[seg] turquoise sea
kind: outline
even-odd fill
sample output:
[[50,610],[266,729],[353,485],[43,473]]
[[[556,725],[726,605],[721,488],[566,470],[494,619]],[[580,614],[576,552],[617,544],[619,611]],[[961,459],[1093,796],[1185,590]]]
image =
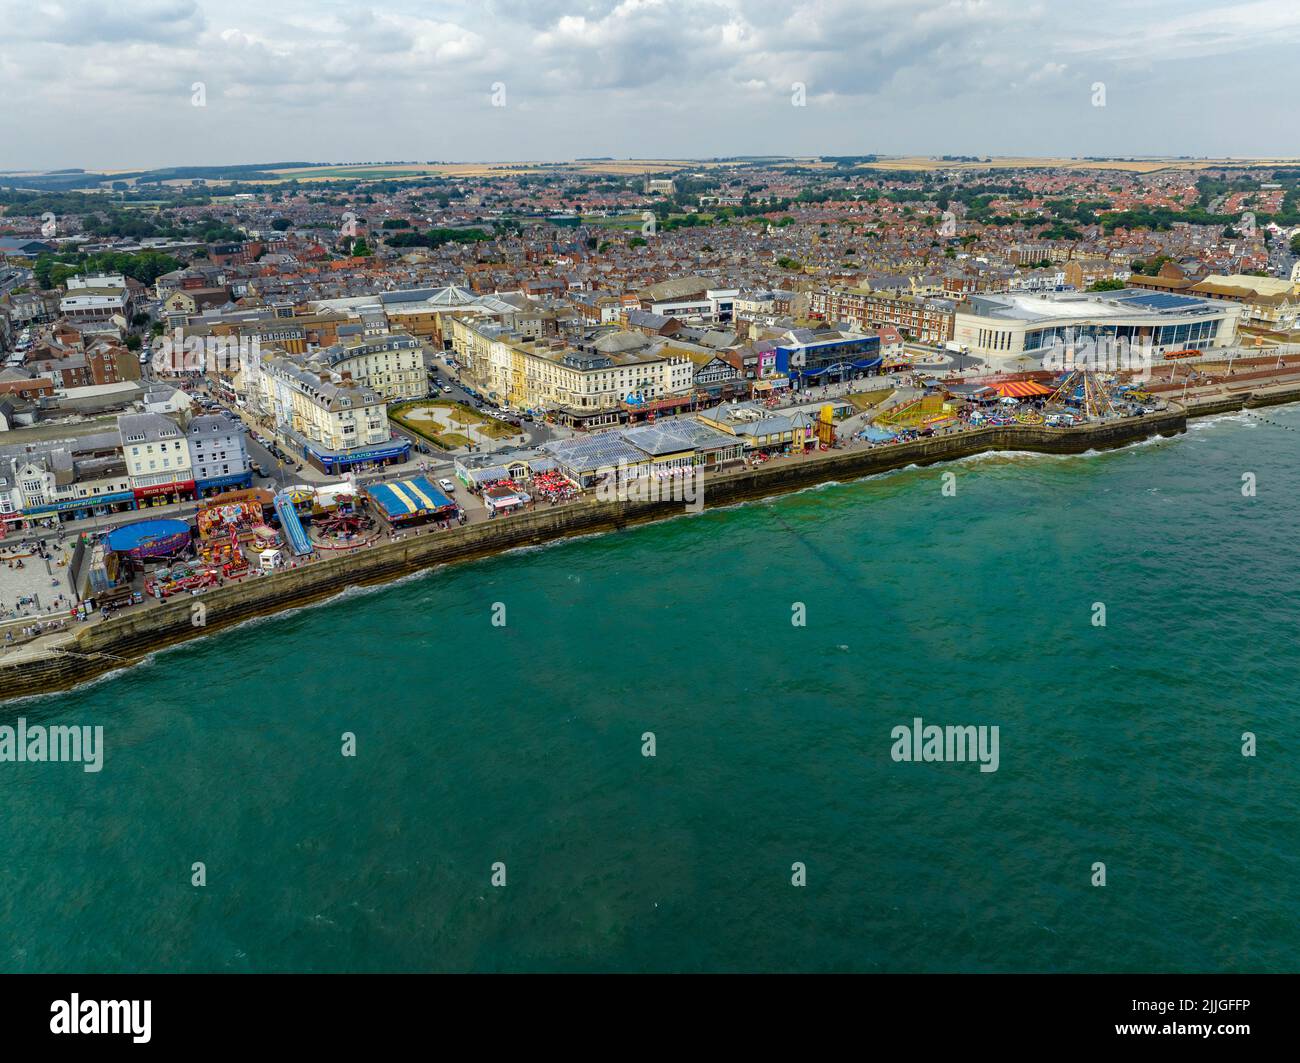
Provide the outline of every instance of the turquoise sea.
[[[98,775],[68,764],[0,764],[0,970],[11,971],[1269,971],[1300,969],[1300,711],[1299,408],[1197,422],[1184,437],[1071,459],[1010,454],[878,477],[441,570],[193,642],[69,694],[2,706],[3,722],[103,724],[107,752]],[[973,763],[894,763],[890,730],[919,716],[929,723],[999,726],[1000,770],[982,774]],[[341,756],[342,733],[356,733],[357,756]],[[190,885],[193,862],[206,864],[206,886]],[[791,885],[793,863],[807,866],[807,886]],[[1245,731],[1256,734],[1257,756],[1241,755]],[[657,756],[642,756],[643,733],[654,732]],[[493,863],[506,864],[506,886],[492,886]],[[1242,496],[1245,472],[1256,474],[1256,497]],[[1106,864],[1106,886],[1091,885],[1095,862]],[[806,627],[791,624],[794,602],[806,607]],[[956,473],[956,495],[942,493],[944,471]],[[1094,603],[1105,603],[1106,627],[1094,626]]]

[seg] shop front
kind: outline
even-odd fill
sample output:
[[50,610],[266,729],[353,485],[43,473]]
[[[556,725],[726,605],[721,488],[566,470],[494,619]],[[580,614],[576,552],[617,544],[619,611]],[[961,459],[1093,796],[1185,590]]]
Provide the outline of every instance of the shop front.
[[247,471],[241,474],[236,474],[200,480],[195,480],[195,491],[199,497],[207,498],[228,491],[252,488],[253,476],[252,471]]
[[195,496],[195,481],[188,480],[137,488],[133,492],[137,508],[142,509],[193,500]]
[[410,460],[411,444],[408,440],[393,439],[387,444],[347,451],[335,452],[315,448],[309,444],[303,448],[303,454],[313,466],[328,474],[341,474],[349,470],[405,463]]
[[101,495],[68,500],[26,510],[22,516],[31,521],[47,520],[52,516],[61,522],[90,519],[136,509],[136,499],[133,491],[122,491]]

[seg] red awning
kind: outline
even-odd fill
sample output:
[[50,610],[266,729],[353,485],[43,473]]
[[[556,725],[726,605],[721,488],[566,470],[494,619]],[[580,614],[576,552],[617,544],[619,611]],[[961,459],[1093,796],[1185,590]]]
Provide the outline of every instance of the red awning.
[[[189,480],[147,487],[137,488],[133,491],[137,500],[141,499],[194,490],[195,481]],[[93,503],[94,498],[88,498],[87,503]]]

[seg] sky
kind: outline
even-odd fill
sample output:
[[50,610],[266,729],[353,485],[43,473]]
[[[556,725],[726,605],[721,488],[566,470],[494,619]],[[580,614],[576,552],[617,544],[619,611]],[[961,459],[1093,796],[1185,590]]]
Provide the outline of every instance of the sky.
[[1300,84],[1300,0],[497,0],[355,3],[326,0],[0,0],[0,170],[64,168],[117,169],[269,162],[565,160],[578,157],[701,158],[735,155],[867,154],[1300,156],[1295,112]]

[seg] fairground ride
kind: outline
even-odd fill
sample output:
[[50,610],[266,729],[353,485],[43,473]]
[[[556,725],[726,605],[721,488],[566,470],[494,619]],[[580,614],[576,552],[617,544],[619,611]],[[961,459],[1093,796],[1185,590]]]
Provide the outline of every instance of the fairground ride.
[[1106,380],[1093,370],[1086,368],[1076,368],[1069,373],[1046,400],[1046,405],[1063,407],[1072,406],[1078,408],[1089,418],[1099,418],[1117,414],[1113,401],[1114,384]]

